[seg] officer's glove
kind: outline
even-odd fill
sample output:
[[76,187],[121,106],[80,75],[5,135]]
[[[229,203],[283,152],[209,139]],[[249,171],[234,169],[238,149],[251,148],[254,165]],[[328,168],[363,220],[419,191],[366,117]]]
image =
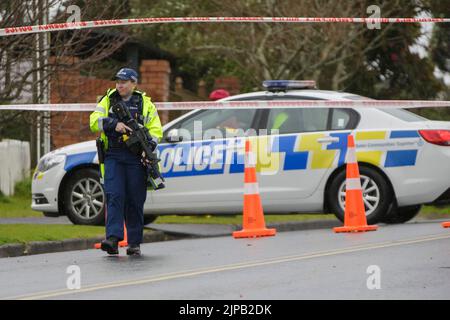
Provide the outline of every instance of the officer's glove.
[[144,166],[149,164],[150,162],[149,160],[145,158],[145,152],[143,151],[142,153],[141,162]]

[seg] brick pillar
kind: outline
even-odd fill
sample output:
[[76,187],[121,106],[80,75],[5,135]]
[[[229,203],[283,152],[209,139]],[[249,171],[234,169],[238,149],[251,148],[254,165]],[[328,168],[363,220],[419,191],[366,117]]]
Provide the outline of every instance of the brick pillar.
[[178,93],[182,92],[183,88],[183,79],[180,77],[176,77],[175,82],[175,92]]
[[[170,76],[171,70],[169,62],[166,60],[142,60],[140,68],[140,76],[141,82],[138,86],[138,88],[146,92],[152,99],[152,101],[159,102],[167,102],[169,98],[170,82]],[[164,124],[168,122],[169,118],[168,111],[159,111],[158,113],[162,123]]]
[[[73,68],[67,69],[65,68],[53,74],[50,83],[50,103],[96,103],[98,98],[104,94],[108,88],[115,88],[115,82],[91,77],[81,77],[78,68]],[[50,132],[52,149],[59,148],[71,144],[95,139],[98,135],[91,132],[89,126],[89,118],[90,112],[51,112],[51,123]]]
[[206,100],[208,99],[208,95],[206,89],[206,82],[204,80],[200,80],[198,84],[198,89],[197,93],[199,97],[204,98],[202,99]]
[[[103,96],[107,89],[115,87],[115,82],[108,80],[84,77],[80,76],[79,68],[71,68],[67,67],[55,73],[51,78],[50,103],[95,103],[99,97]],[[97,135],[90,132],[89,125],[89,112],[51,112],[51,126],[50,131],[51,137],[52,149],[58,148],[70,144],[95,139]],[[169,86],[170,66],[167,60],[144,60],[141,65],[140,69],[141,73],[141,83],[137,88],[144,91],[151,97],[153,101],[168,101],[169,95]],[[158,114],[164,124],[168,121],[168,111],[163,111]],[[63,58],[68,67],[76,61],[76,58]]]
[[[79,68],[73,67],[69,67],[78,62],[76,58],[66,57],[52,57],[51,60],[57,61],[56,64],[62,64],[65,66],[58,67],[58,71],[53,74],[50,81],[50,103],[66,103],[75,101],[79,96],[79,88],[78,86],[80,74]],[[79,135],[78,131],[81,123],[82,112],[51,112],[51,124],[50,128],[51,144],[51,149],[59,148],[66,145],[74,143],[72,137],[78,137]]]

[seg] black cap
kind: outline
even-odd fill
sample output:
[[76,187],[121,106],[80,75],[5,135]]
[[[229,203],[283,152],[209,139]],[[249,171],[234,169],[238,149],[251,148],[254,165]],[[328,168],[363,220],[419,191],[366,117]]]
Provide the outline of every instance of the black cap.
[[136,82],[138,81],[138,75],[136,71],[130,68],[121,68],[117,73],[114,78],[116,81],[116,79],[125,80],[130,80]]

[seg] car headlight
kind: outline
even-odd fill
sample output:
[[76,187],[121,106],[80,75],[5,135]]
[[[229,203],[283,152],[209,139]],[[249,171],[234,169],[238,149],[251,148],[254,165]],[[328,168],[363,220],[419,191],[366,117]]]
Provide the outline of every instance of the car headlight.
[[44,156],[39,162],[37,169],[37,171],[42,172],[48,171],[48,170],[65,161],[67,155],[63,154],[55,154],[53,155]]

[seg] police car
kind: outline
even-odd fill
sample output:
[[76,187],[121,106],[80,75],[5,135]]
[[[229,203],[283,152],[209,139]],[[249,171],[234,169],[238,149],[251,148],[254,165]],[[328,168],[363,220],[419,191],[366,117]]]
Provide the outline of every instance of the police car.
[[[166,180],[166,188],[148,194],[144,209],[146,224],[151,222],[160,214],[236,214],[242,212],[243,196],[244,149],[245,135],[249,136],[255,149],[260,193],[265,213],[332,212],[342,221],[345,202],[345,159],[348,134],[354,134],[368,224],[381,222],[400,223],[408,221],[418,213],[422,204],[442,204],[450,202],[450,122],[431,121],[403,109],[304,108],[243,109],[220,109],[194,110],[163,126],[164,135],[158,149],[162,174]],[[32,208],[48,216],[67,215],[74,224],[101,224],[104,220],[104,192],[99,180],[98,163],[94,140],[54,150],[40,159],[32,181]],[[268,81],[266,91],[231,96],[220,101],[333,100],[347,100],[369,99],[354,94],[314,89],[314,82]]]

